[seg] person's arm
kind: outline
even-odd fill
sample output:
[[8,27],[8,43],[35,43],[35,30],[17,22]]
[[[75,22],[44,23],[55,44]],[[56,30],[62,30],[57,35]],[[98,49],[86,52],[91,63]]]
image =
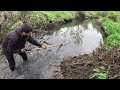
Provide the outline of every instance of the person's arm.
[[21,49],[19,49],[15,50],[15,46],[16,46],[18,41],[17,38],[10,38],[9,43],[8,41],[7,51],[10,53],[20,53],[21,51]]
[[30,36],[27,40],[29,42],[34,45],[41,47],[42,47],[42,44],[39,43]]

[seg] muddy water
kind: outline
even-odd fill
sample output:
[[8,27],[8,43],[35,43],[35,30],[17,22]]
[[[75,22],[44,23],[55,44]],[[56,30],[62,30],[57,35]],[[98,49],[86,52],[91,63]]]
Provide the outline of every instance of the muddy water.
[[[99,46],[100,42],[103,43],[103,39],[101,33],[98,31],[100,30],[98,26],[95,23],[95,21],[85,21],[81,23],[79,22],[74,22],[66,24],[62,26],[58,26],[57,28],[53,28],[53,33],[49,35],[45,35],[42,40],[36,38],[36,40],[40,41],[46,41],[48,43],[58,45],[58,46],[50,48],[41,50],[42,51],[37,51],[27,52],[28,58],[29,59],[27,62],[23,62],[22,58],[18,55],[16,54],[14,55],[16,63],[16,70],[13,72],[10,71],[6,58],[4,56],[0,56],[0,79],[50,79],[54,78],[52,77],[54,70],[59,70],[59,68],[60,62],[70,57],[78,56],[84,54],[88,54],[92,52]],[[30,48],[35,47],[35,46],[28,43],[26,44],[26,48]],[[60,47],[59,45],[63,44]]]

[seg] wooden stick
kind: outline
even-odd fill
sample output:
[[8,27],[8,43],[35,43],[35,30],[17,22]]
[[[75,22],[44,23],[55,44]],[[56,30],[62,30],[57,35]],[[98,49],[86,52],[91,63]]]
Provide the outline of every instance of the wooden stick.
[[[44,48],[40,48],[36,47],[37,48],[27,49],[25,50],[27,51],[35,51],[44,49]],[[57,45],[47,45],[47,48],[45,48],[45,49],[54,47],[59,46]]]

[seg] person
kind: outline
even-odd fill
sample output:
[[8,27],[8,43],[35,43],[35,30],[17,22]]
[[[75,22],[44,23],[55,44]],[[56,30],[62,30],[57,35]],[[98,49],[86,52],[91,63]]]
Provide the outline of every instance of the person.
[[14,53],[18,53],[21,57],[22,55],[23,60],[26,61],[28,60],[26,53],[26,51],[25,47],[26,41],[30,42],[32,44],[43,48],[47,48],[47,45],[43,45],[39,43],[35,40],[33,39],[31,35],[32,33],[32,27],[30,26],[26,23],[24,23],[21,27],[16,29],[17,30],[11,31],[11,32],[7,34],[2,43],[2,49],[6,57],[6,58],[8,61],[10,69],[13,71],[15,70],[15,61],[13,55]]

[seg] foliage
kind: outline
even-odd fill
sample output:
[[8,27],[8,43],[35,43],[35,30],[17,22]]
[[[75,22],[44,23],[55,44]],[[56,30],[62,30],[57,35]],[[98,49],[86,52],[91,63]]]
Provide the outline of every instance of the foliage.
[[113,47],[120,46],[120,34],[116,33],[117,34],[113,34],[109,36],[108,37],[106,40],[106,44],[111,47]]
[[85,16],[91,18],[97,17],[97,14],[96,16],[97,12],[95,11],[85,11]]
[[13,24],[10,28],[10,30],[14,30],[18,27],[19,27],[24,23],[21,21],[17,21],[17,22]]
[[107,18],[104,18],[103,22],[103,26],[107,32],[111,35],[111,34],[120,33],[120,24],[116,22],[114,22],[111,20]]
[[106,67],[102,66],[97,68],[96,68],[92,70],[90,75],[89,78],[92,79],[108,79],[108,73],[110,69],[110,67]]
[[110,19],[115,22],[118,22],[120,19],[120,13],[113,11],[109,11],[109,12],[106,17]]
[[75,15],[77,15],[69,11],[34,11],[32,12],[28,14],[27,13],[27,17],[29,17],[28,22],[34,27],[45,27],[48,22],[49,24],[49,21],[54,21],[52,22],[56,21],[54,22],[60,21],[64,21],[65,18],[67,20],[75,18]]
[[75,18],[75,15],[73,14],[69,11],[48,11],[50,12],[46,11],[42,11],[40,12],[46,16],[48,20],[55,20],[66,19],[66,20]]
[[108,12],[104,11],[84,11],[86,17],[93,18],[101,18],[106,16]]
[[28,21],[32,26],[33,28],[36,27],[41,27],[45,25],[46,23],[47,25],[47,20],[45,16],[39,11],[34,11],[30,13],[26,16],[29,18]]
[[109,51],[114,47],[119,46],[120,46],[120,33],[119,35],[120,31],[120,13],[115,11],[109,11],[106,17],[103,18],[102,23],[102,24],[104,28],[107,32],[109,35],[105,40],[105,49]]

